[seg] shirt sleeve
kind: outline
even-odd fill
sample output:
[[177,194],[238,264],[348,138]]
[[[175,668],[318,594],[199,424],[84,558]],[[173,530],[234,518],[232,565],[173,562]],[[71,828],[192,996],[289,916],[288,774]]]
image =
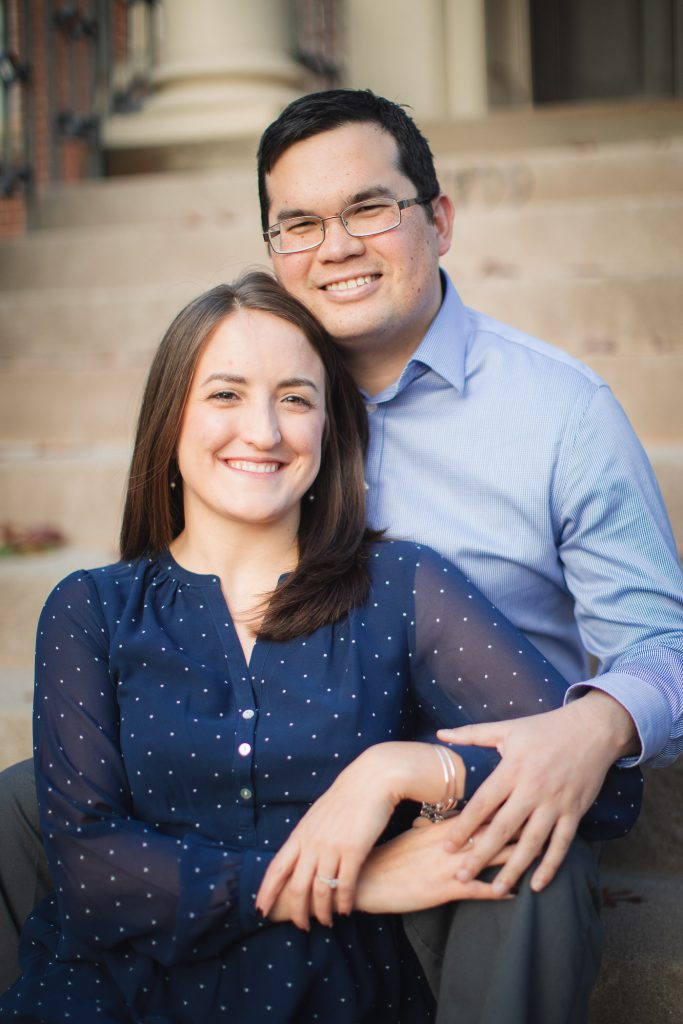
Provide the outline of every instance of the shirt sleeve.
[[559,553],[568,587],[575,599],[575,614],[585,648],[599,660],[599,674],[595,679],[577,683],[568,690],[567,701],[581,695],[589,686],[603,690],[619,701],[631,714],[640,738],[641,756],[624,760],[624,764],[646,762],[661,766],[675,759],[683,749],[683,573],[661,495],[650,464],[621,407],[605,385],[595,390],[572,440],[561,484]]
[[[411,671],[417,738],[434,743],[435,729],[532,715],[562,706],[567,682],[531,643],[452,565],[430,550],[422,549],[415,574],[414,632],[411,655]],[[587,839],[608,839],[628,833],[638,816],[642,795],[642,776],[637,768],[612,767],[598,797],[582,821],[579,831]],[[450,745],[465,761],[467,800],[500,760],[497,751],[486,748]]]
[[67,957],[91,956],[93,949],[107,950],[122,942],[166,965],[210,956],[265,924],[255,915],[255,896],[272,854],[255,850],[231,849],[198,834],[171,836],[157,831],[155,824],[135,819],[118,737],[119,721],[115,681],[109,675],[109,639],[106,622],[92,578],[85,572],[70,576],[51,593],[40,617],[37,639],[34,726],[36,780],[43,837],[55,885],[63,931],[59,953]]

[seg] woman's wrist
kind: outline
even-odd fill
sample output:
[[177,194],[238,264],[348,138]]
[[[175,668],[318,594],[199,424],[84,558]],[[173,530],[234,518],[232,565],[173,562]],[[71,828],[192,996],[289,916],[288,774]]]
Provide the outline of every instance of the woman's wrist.
[[387,788],[394,806],[403,800],[447,805],[450,810],[464,794],[465,768],[461,757],[446,746],[414,741],[390,741],[375,746],[364,752],[361,758],[366,758],[366,765],[372,777],[380,779]]

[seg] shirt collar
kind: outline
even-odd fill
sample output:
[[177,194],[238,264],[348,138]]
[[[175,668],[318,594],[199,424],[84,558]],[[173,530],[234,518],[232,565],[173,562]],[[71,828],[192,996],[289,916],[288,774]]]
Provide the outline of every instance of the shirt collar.
[[375,403],[382,403],[391,400],[415,380],[431,370],[461,393],[464,389],[465,377],[465,359],[470,329],[469,315],[449,277],[444,271],[440,270],[443,292],[443,298],[439,311],[413,355],[404,367],[398,379],[378,394],[371,396],[361,389],[363,396]]
[[465,380],[465,361],[468,337],[471,329],[468,313],[448,275],[441,269],[441,276],[444,293],[443,301],[436,317],[404,370],[404,374],[412,364],[419,364],[435,372],[459,392],[463,392]]

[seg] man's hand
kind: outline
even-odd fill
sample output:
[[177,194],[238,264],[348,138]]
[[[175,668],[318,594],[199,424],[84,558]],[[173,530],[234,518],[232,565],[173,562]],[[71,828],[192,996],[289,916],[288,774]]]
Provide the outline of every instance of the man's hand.
[[452,743],[496,747],[503,760],[478,790],[461,814],[444,825],[448,832],[446,848],[452,852],[461,850],[470,836],[483,827],[456,874],[463,883],[475,878],[496,856],[514,836],[518,837],[515,849],[493,883],[496,894],[505,895],[548,844],[530,884],[538,892],[550,883],[567,853],[581,819],[598,795],[608,770],[616,760],[637,750],[637,735],[631,716],[616,700],[596,689],[562,708],[536,716],[438,731],[439,738]]

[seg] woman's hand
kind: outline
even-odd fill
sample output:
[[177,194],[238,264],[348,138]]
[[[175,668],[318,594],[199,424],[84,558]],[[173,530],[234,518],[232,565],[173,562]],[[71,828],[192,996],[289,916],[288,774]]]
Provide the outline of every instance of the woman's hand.
[[[356,894],[356,909],[370,913],[406,913],[429,908],[453,901],[466,899],[491,900],[513,898],[498,895],[490,884],[475,879],[463,883],[456,878],[457,870],[462,866],[463,856],[446,851],[444,823],[425,823],[421,827],[414,827],[371,851],[360,873]],[[489,866],[504,864],[514,851],[514,843],[501,849]],[[475,846],[479,833],[472,838]]]
[[[257,895],[256,906],[266,916],[284,913],[300,928],[308,931],[311,915],[324,925],[331,926],[333,913],[348,914],[354,909],[356,883],[361,867],[387,824],[397,804],[403,799],[424,799],[434,803],[443,796],[444,782],[439,760],[430,744],[412,742],[384,742],[368,749],[345,768],[332,785],[310,808],[270,864]],[[463,762],[457,757],[458,770]],[[285,898],[275,907],[281,895]],[[332,887],[324,879],[335,882]]]

